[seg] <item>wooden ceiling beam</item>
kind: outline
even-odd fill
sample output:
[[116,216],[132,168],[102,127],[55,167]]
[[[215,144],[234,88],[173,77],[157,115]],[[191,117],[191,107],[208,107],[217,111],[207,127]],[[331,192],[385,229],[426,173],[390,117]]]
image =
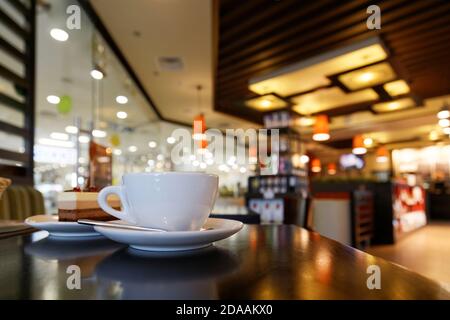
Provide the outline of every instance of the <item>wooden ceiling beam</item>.
[[[311,39],[332,33],[340,28],[360,23],[368,16],[364,9],[368,3],[363,3],[350,1],[340,6],[335,10],[318,10],[317,15],[306,20],[301,18],[294,26],[285,26],[285,29],[278,29],[273,33],[265,33],[263,40],[241,44],[228,53],[226,47],[219,49],[227,55],[219,63],[219,68],[230,71],[236,68],[236,65],[250,65],[276,55],[287,50],[289,48],[296,47],[301,44],[307,44]],[[240,50],[235,50],[238,48],[245,48]]]
[[435,35],[420,39],[418,38],[411,42],[406,46],[395,46],[394,54],[397,56],[403,56],[408,57],[422,54],[428,52],[432,52],[435,48],[439,48],[448,43],[449,38],[450,40],[450,24],[448,27],[442,30],[444,32],[436,32]]
[[222,5],[222,0],[220,0],[220,13],[218,14],[224,15],[220,17],[220,25],[224,27],[229,28],[239,24],[241,20],[245,19],[255,11],[259,7],[268,2],[264,0],[240,1],[232,0]]
[[[301,50],[291,47],[281,54],[266,59],[252,65],[248,65],[245,61],[240,64],[236,65],[234,70],[228,69],[223,69],[219,67],[219,85],[225,82],[234,80],[235,78],[250,77],[256,74],[269,69],[275,70],[280,67],[288,64],[288,61],[293,61],[301,59],[301,57],[312,56],[314,52],[322,52],[330,48],[323,49],[331,43],[339,42],[346,38],[343,34],[349,35],[354,34],[366,33],[367,36],[380,33],[376,32],[369,32],[363,22],[349,27],[343,30],[332,30],[331,33],[325,34],[310,33],[307,37],[302,37],[302,41],[296,43],[296,47],[301,47]],[[395,15],[388,12],[383,15],[384,22],[382,29],[383,33],[393,31],[397,28],[402,20],[399,20],[399,12],[394,12]],[[421,3],[415,3],[414,10],[411,9],[407,11],[412,14],[422,11],[423,7],[416,7]],[[320,39],[315,41],[307,41],[309,40]],[[306,40],[305,46],[301,46]]]
[[[221,59],[225,64],[231,60],[227,57],[233,58],[237,48],[240,48],[246,51],[250,50],[254,51],[264,44],[258,44],[268,41],[273,41],[271,35],[282,37],[286,31],[286,26],[289,26],[291,23],[300,21],[313,14],[317,11],[323,13],[325,7],[331,3],[331,0],[310,2],[301,10],[293,10],[280,19],[273,20],[262,27],[246,33],[240,37],[237,37],[229,43],[221,43],[224,45],[221,49],[222,54]],[[251,43],[256,44],[256,47],[252,45],[247,45]]]
[[442,5],[434,7],[421,13],[421,14],[406,20],[399,22],[399,29],[394,32],[388,32],[384,34],[386,41],[396,41],[408,40],[409,38],[413,38],[424,33],[428,31],[433,30],[440,28],[444,25],[447,25],[449,21],[449,17],[448,14],[450,10],[450,3],[446,3]]
[[[397,33],[387,34],[384,38],[389,47],[394,48],[408,48],[412,46],[412,45],[416,45],[428,40],[432,39],[437,40],[439,36],[448,34],[450,29],[450,18],[447,18],[442,20],[440,24],[436,26],[430,27],[424,30],[417,30],[412,34],[406,35],[400,38],[392,39],[392,35]],[[449,7],[448,13],[450,17],[450,5]]]
[[[401,60],[403,65],[407,68],[421,63],[425,63],[429,65],[436,64],[434,58],[445,57],[449,58],[450,48],[450,43],[448,42],[440,43],[437,47],[433,47],[437,50],[422,51],[405,56],[398,56]],[[446,65],[450,65],[450,59],[447,59]]]
[[[303,33],[297,33],[291,37],[287,42],[284,38],[281,42],[275,43],[267,49],[259,51],[255,54],[247,58],[241,56],[239,61],[227,67],[222,65],[219,60],[219,70],[229,74],[230,76],[237,75],[236,71],[247,70],[251,73],[256,73],[264,69],[265,64],[274,64],[281,63],[289,57],[296,56],[301,56],[302,52],[309,51],[312,46],[317,47],[317,39],[324,40],[339,36],[343,33],[361,32],[365,31],[369,35],[379,34],[379,32],[368,30],[365,23],[367,16],[366,11],[361,9],[349,14],[342,16],[329,16],[328,20],[316,19],[312,19],[309,21],[315,21],[319,20],[318,24],[305,23],[300,26],[309,25],[309,28],[305,28]],[[395,24],[402,15],[413,14],[421,11],[430,3],[424,2],[417,2],[401,9],[397,8],[401,5],[394,2],[387,2],[384,6],[383,13],[383,27],[381,33],[390,23]]]
[[[232,42],[237,38],[242,37],[243,33],[250,29],[254,29],[257,30],[260,25],[265,23],[269,18],[269,20],[278,15],[285,15],[285,10],[290,9],[291,12],[293,6],[297,7],[305,5],[305,3],[295,1],[287,0],[289,1],[273,2],[273,1],[264,3],[259,6],[264,6],[264,10],[260,10],[256,15],[251,12],[244,17],[237,23],[231,26],[223,25],[223,30],[221,33],[221,40],[223,43]],[[251,0],[246,2],[252,2]],[[300,9],[295,11],[301,11]]]

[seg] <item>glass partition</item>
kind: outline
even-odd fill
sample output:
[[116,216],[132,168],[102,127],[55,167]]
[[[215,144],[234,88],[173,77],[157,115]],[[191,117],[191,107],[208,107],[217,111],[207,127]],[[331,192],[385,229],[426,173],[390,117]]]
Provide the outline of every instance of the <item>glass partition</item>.
[[[201,160],[194,154],[186,155],[184,163],[174,164],[170,155],[174,144],[169,138],[181,126],[160,120],[144,96],[101,35],[81,8],[81,29],[69,30],[66,26],[67,15],[66,10],[74,2],[66,0],[49,0],[47,6],[39,6],[37,15],[36,102],[35,168],[35,185],[45,195],[47,212],[55,212],[57,193],[77,187],[83,189],[93,185],[89,149],[92,141],[102,147],[111,160],[111,174],[109,183],[118,184],[122,175],[127,172],[182,171],[204,171],[219,174],[223,196],[231,197],[244,194],[242,189],[247,183],[248,167],[243,168],[233,163],[224,166],[205,159]],[[190,123],[193,119],[186,119],[186,123]],[[182,127],[191,131],[191,127]]]

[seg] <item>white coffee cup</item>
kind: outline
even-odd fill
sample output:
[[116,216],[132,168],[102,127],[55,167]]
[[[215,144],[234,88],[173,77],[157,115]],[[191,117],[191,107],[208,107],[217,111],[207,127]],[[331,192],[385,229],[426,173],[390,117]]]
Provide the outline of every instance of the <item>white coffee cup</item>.
[[[123,175],[121,186],[109,186],[101,190],[98,196],[99,206],[106,212],[115,217],[132,224],[145,227],[162,229],[168,231],[187,231],[200,230],[206,221],[213,208],[218,192],[218,176],[204,173],[171,172],[163,173],[133,173]],[[117,194],[120,198],[122,206],[122,211],[115,210],[108,205],[107,198],[109,194]]]

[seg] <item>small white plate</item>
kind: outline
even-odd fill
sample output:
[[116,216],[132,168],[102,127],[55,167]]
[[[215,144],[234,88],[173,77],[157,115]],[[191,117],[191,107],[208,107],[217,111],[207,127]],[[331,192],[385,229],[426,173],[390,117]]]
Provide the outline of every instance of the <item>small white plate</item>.
[[84,225],[79,224],[76,222],[59,221],[57,215],[37,215],[29,217],[25,221],[25,223],[37,229],[48,231],[51,236],[60,237],[89,237],[102,236],[97,232],[96,232],[92,226]]
[[[108,238],[114,241],[130,245],[134,249],[149,251],[177,251],[198,249],[210,246],[213,242],[227,238],[236,233],[243,227],[243,223],[238,221],[226,219],[209,218],[202,228],[208,230],[192,231],[182,231],[160,232],[144,231],[123,229],[111,227],[95,226],[94,229]],[[126,222],[119,220],[114,223],[127,224]]]

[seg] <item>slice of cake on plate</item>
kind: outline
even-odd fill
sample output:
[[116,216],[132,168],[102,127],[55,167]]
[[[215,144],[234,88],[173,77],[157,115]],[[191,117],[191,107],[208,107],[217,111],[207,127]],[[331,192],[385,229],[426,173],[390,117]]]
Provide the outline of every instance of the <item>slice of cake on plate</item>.
[[[98,199],[98,192],[91,192],[79,191],[79,189],[74,189],[74,191],[63,192],[58,195],[58,213],[59,221],[76,221],[80,219],[86,219],[106,221],[109,220],[115,220],[116,218],[108,214],[99,207],[97,199]],[[108,204],[113,208],[120,210],[120,199],[116,196],[108,196]]]

